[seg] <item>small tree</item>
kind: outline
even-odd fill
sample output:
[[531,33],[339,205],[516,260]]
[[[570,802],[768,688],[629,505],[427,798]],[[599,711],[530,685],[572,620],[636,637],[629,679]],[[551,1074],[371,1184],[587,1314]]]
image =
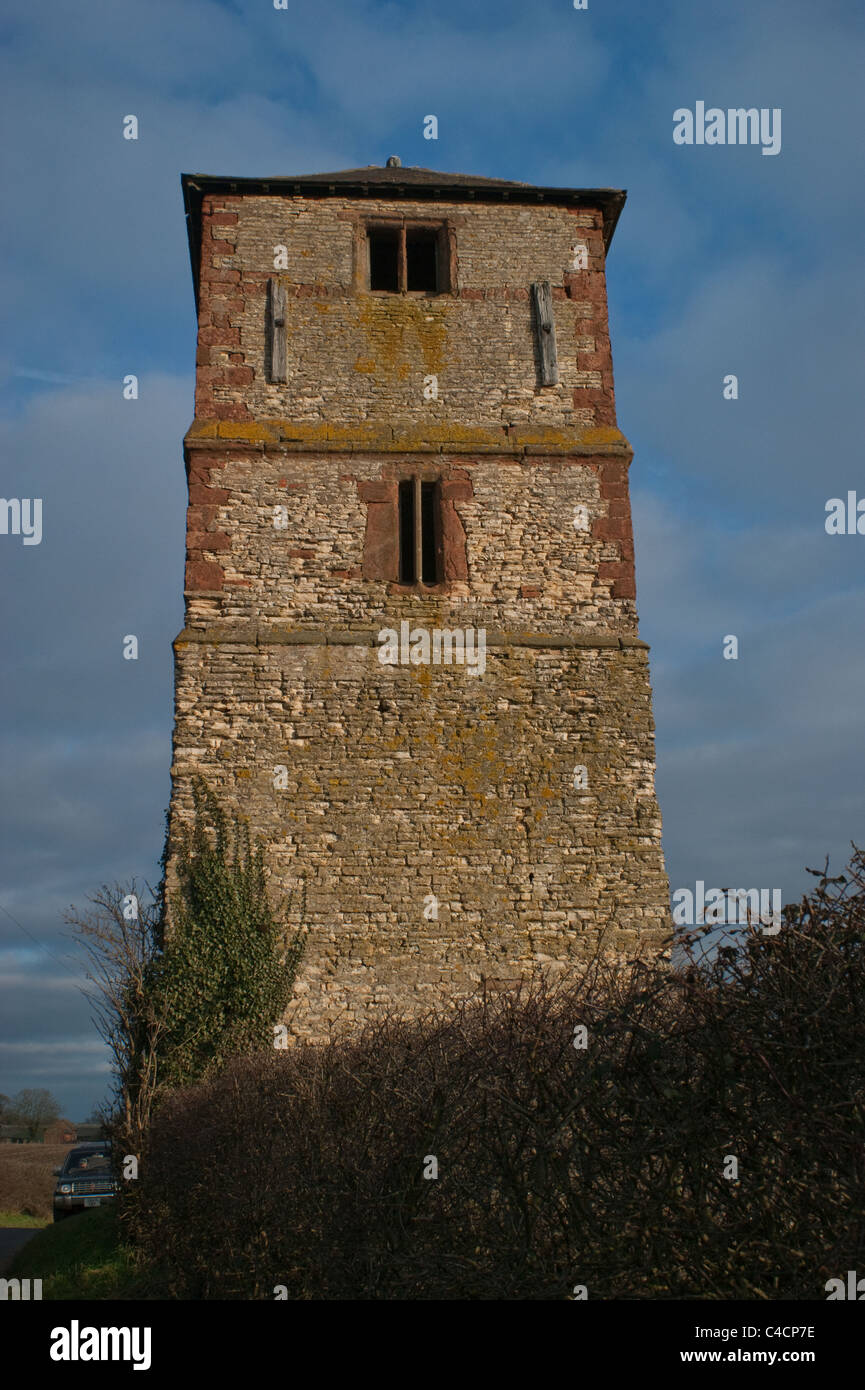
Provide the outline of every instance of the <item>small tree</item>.
[[112,1054],[114,1080],[113,1093],[109,1105],[95,1113],[97,1121],[115,1128],[115,1139],[126,1148],[137,1151],[159,1089],[158,1046],[164,1030],[161,999],[156,986],[159,975],[162,904],[161,891],[147,890],[147,900],[138,892],[134,879],[128,892],[121,885],[105,886],[89,900],[94,908],[81,916],[71,909],[64,919],[74,927],[73,935],[84,948],[89,966],[87,977],[95,988],[83,991],[93,1007],[94,1022]]
[[[81,916],[72,911],[65,916],[88,955],[94,991],[84,991],[94,1007],[94,1021],[112,1053],[115,1082],[113,1104],[101,1118],[113,1128],[114,1141],[126,1151],[139,1152],[154,1109],[167,1090],[194,1081],[213,1071],[232,1055],[266,1046],[288,1002],[302,951],[301,932],[282,944],[266,893],[263,846],[251,846],[247,828],[237,819],[230,823],[201,778],[194,784],[195,818],[179,852],[178,890],[172,897],[169,927],[165,878],[146,900],[135,889],[106,886],[90,900],[96,909]],[[163,876],[167,859],[167,842],[163,857]]]
[[301,930],[289,941],[282,936],[268,901],[262,843],[251,844],[248,828],[236,815],[231,823],[201,778],[194,782],[195,818],[178,852],[178,888],[172,898],[159,979],[160,1015],[168,1021],[161,1051],[164,1080],[171,1085],[186,1085],[213,1073],[232,1056],[266,1047],[272,1040],[272,1028],[286,1009],[302,953]]
[[27,1129],[28,1142],[41,1141],[47,1126],[59,1116],[60,1110],[59,1104],[46,1088],[22,1089],[13,1097],[11,1105],[16,1122]]

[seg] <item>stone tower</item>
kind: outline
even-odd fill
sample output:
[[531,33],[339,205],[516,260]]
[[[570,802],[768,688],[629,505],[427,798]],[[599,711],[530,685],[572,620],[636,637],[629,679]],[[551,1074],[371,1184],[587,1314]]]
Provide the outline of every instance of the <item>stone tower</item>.
[[189,488],[185,628],[176,641],[176,694],[171,835],[192,813],[191,778],[197,772],[265,838],[274,901],[308,929],[305,957],[288,1018],[295,1035],[319,1039],[386,1006],[413,1012],[440,998],[509,982],[540,967],[563,970],[602,943],[614,953],[664,951],[671,931],[654,776],[654,746],[647,648],[638,635],[627,471],[633,452],[616,424],[605,284],[605,256],[626,195],[618,190],[559,189],[403,167],[393,158],[385,166],[274,180],[183,176],[199,325],[195,419],[184,441]]

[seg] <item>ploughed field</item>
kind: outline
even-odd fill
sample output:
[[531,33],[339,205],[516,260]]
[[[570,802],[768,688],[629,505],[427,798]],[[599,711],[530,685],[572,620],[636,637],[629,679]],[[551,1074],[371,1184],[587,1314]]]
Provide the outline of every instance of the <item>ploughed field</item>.
[[55,1181],[53,1169],[61,1166],[73,1144],[24,1144],[2,1143],[0,1147],[0,1213],[16,1212],[50,1221],[52,1217],[52,1199]]

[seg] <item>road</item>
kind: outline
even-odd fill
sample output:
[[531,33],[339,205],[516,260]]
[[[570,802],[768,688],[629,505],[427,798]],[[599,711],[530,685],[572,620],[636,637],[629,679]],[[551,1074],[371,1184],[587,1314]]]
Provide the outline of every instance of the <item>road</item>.
[[22,1246],[37,1233],[39,1228],[13,1228],[0,1228],[0,1275],[4,1274],[13,1257]]

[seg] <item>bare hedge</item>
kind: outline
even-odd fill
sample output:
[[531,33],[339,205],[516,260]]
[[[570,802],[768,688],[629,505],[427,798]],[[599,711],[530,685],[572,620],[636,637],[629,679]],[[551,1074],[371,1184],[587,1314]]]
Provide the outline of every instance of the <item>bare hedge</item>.
[[145,1260],[159,1260],[170,1298],[270,1299],[281,1285],[290,1299],[565,1299],[582,1285],[591,1299],[825,1299],[825,1280],[865,1266],[865,860],[856,850],[848,878],[821,878],[813,894],[791,909],[776,936],[748,927],[739,950],[724,948],[711,963],[672,971],[636,962],[623,970],[598,960],[582,978],[477,1000],[413,1023],[393,1018],[348,1040],[241,1058],[211,1082],[175,1094],[155,1116],[136,1189],[122,1215]]

